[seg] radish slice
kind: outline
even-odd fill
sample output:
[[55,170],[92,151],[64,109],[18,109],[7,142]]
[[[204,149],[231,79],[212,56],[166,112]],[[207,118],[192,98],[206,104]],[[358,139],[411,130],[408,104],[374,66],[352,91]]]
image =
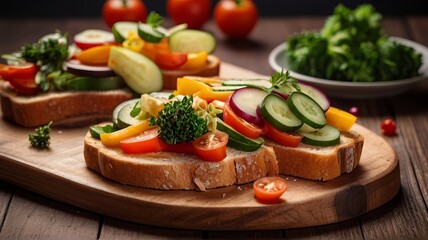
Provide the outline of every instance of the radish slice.
[[301,89],[301,91],[310,97],[319,104],[324,111],[324,112],[327,111],[330,106],[330,102],[326,95],[320,90],[310,85],[302,83],[299,83],[299,85]]
[[72,59],[74,60],[70,60],[65,63],[65,69],[67,72],[81,76],[94,77],[109,77],[116,76],[116,73],[110,68],[106,66],[93,66],[85,65],[81,64],[78,60]]
[[257,88],[245,87],[247,88],[242,88],[235,91],[232,95],[230,101],[230,106],[234,112],[240,117],[249,122],[259,126],[263,126],[263,120],[257,113],[257,108],[268,94],[267,92],[261,89]]
[[77,46],[81,49],[84,50],[89,48],[107,44],[111,44],[115,42],[114,35],[110,32],[109,32],[102,30],[93,29],[89,29],[75,35],[74,37],[74,41]]

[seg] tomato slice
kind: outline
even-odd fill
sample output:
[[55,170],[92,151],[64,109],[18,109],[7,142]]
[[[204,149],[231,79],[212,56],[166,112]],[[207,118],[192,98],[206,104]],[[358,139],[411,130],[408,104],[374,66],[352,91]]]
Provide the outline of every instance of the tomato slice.
[[257,200],[258,200],[265,203],[272,203],[278,201],[279,198],[287,191],[288,187],[286,182],[283,178],[279,177],[265,177],[255,181],[253,184],[254,193]]
[[8,81],[10,79],[11,75],[10,68],[9,66],[4,64],[0,64],[0,79],[2,79]]
[[246,136],[250,138],[256,138],[260,136],[264,131],[263,128],[261,128],[248,122],[236,115],[230,107],[229,102],[229,100],[227,100],[224,105],[223,112],[223,120],[233,128],[237,131]]
[[160,68],[169,70],[178,68],[185,64],[187,61],[187,53],[174,52],[160,51],[156,54],[155,58],[155,62]]
[[39,87],[35,82],[35,80],[34,78],[30,79],[26,78],[23,79],[19,78],[12,78],[14,79],[10,79],[9,82],[11,84],[13,88],[18,94],[23,95],[29,96],[34,95],[39,92],[40,88]]
[[193,147],[196,154],[201,160],[211,162],[217,162],[222,160],[227,156],[226,150],[226,146],[229,137],[225,132],[217,131],[214,133],[209,132],[199,137],[192,142]]
[[303,137],[302,135],[296,132],[284,132],[277,129],[271,125],[266,121],[265,122],[265,126],[267,130],[267,134],[266,132],[267,137],[275,141],[280,144],[285,145],[283,146],[295,147],[299,146],[300,142]]
[[3,79],[8,81],[15,78],[22,79],[34,79],[36,74],[38,70],[35,64],[31,63],[24,63],[26,64],[18,65],[8,65],[0,64],[0,75]]
[[193,143],[187,143],[181,142],[183,143],[171,144],[166,144],[166,148],[165,151],[177,153],[184,153],[193,154],[195,153],[194,148],[192,144]]
[[154,129],[147,130],[137,135],[124,139],[120,141],[120,147],[123,152],[130,154],[138,154],[161,151],[166,148],[166,144],[161,140],[158,134],[158,128],[152,128]]

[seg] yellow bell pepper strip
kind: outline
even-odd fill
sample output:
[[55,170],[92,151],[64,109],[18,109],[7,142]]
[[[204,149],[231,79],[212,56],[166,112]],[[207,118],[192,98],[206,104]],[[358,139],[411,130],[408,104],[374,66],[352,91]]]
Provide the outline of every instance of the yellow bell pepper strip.
[[133,136],[143,132],[154,127],[149,125],[150,119],[146,119],[137,124],[133,125],[130,126],[120,130],[110,133],[104,133],[100,134],[100,137],[102,144],[108,147],[119,147],[120,145],[120,141],[125,138]]
[[206,100],[215,100],[226,101],[233,92],[234,91],[221,91],[217,92],[212,90],[212,88],[208,85],[202,82],[186,78],[177,78],[177,90],[173,93],[176,95],[192,95],[196,97],[196,96]]
[[132,32],[130,32],[128,37],[122,44],[122,46],[133,51],[141,53],[139,52],[141,52],[143,48],[145,43],[136,33]]
[[342,131],[348,131],[355,123],[357,119],[357,117],[347,112],[334,107],[330,107],[326,112],[325,114],[326,116],[327,124],[331,125]]
[[200,69],[204,68],[207,64],[208,53],[205,51],[201,51],[203,52],[195,53],[188,53],[187,58],[187,62],[179,69],[188,70],[193,70]]
[[75,55],[75,56],[82,64],[91,65],[107,65],[110,53],[110,50],[112,45],[103,45],[101,46],[93,47],[80,52]]

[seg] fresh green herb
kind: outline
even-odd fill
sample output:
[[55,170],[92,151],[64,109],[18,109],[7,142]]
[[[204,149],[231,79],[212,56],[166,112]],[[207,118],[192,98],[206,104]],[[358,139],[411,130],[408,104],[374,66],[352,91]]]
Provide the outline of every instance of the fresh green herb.
[[142,109],[141,108],[140,103],[139,105],[140,101],[137,101],[134,106],[130,113],[131,117],[135,118],[136,117],[140,114]]
[[193,96],[186,96],[181,100],[176,100],[171,103],[170,102],[166,103],[164,109],[160,111],[158,116],[150,118],[150,125],[153,126],[155,125],[159,127],[158,134],[167,144],[174,144],[182,142],[190,142],[208,131],[207,126],[207,121],[203,118],[199,117],[198,115],[192,107],[193,103]]
[[57,32],[41,39],[37,43],[30,44],[23,46],[20,53],[20,57],[24,59],[29,62],[37,64],[40,68],[40,69],[36,76],[36,82],[40,87],[42,91],[48,91],[51,86],[51,82],[55,76],[60,74],[62,70],[63,62],[67,59],[69,55],[68,48],[68,33],[63,33]]
[[100,134],[107,133],[111,133],[117,130],[113,125],[108,124],[103,126],[99,125],[95,125],[90,127],[89,130],[90,133],[93,138],[100,139]]
[[270,81],[272,85],[271,89],[275,88],[279,88],[285,86],[296,89],[296,90],[300,91],[300,86],[298,85],[297,80],[291,77],[289,71],[283,72],[283,68],[281,71],[282,72],[276,72],[271,76]]
[[52,125],[52,121],[49,122],[49,123],[43,126],[39,127],[35,129],[35,134],[29,134],[29,140],[32,146],[36,148],[44,149],[49,147],[50,143],[50,126]]
[[155,28],[162,25],[163,21],[163,20],[162,16],[157,13],[153,11],[151,11],[147,17],[145,22],[153,28]]
[[380,23],[382,16],[369,4],[363,4],[353,10],[340,4],[335,9],[333,15],[328,18],[320,32],[305,32],[288,37],[286,44],[286,58],[291,70],[316,77],[336,80],[360,82],[365,81],[385,81],[413,77],[419,75],[419,69],[422,64],[422,55],[413,49],[393,41],[384,32]]

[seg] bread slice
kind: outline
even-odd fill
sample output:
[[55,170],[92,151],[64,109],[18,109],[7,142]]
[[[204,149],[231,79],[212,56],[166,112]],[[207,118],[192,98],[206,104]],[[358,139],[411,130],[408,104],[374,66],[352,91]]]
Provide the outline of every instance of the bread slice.
[[120,148],[107,148],[100,142],[102,141],[92,138],[88,132],[84,140],[84,156],[87,167],[99,173],[105,177],[123,184],[141,187],[166,190],[202,190],[210,189],[237,184],[244,184],[266,176],[274,176],[278,175],[278,165],[272,148],[264,146],[254,152],[242,152],[228,147],[226,158],[219,162],[204,162],[194,155],[178,153],[161,152],[142,154],[124,154]]
[[36,127],[52,121],[55,126],[75,126],[84,125],[92,123],[98,123],[101,121],[111,120],[113,109],[120,103],[126,100],[133,98],[134,94],[129,89],[122,89],[107,91],[81,91],[53,92],[40,94],[33,96],[20,96],[8,87],[9,84],[5,82],[0,82],[0,95],[1,107],[4,118],[19,125],[26,127]]
[[321,147],[304,144],[300,144],[298,148],[286,147],[267,139],[265,141],[265,145],[273,147],[278,163],[279,171],[281,174],[303,178],[312,180],[327,181],[335,178],[344,173],[349,173],[358,166],[361,157],[364,141],[364,137],[355,131],[351,131],[347,132],[341,132],[340,143],[336,145],[327,147]]
[[177,78],[182,77],[187,75],[204,77],[208,77],[219,76],[221,62],[219,58],[215,56],[211,55],[209,55],[207,60],[208,62],[206,67],[201,69],[189,70],[162,70],[163,80],[163,87],[164,89],[175,90],[177,86]]

